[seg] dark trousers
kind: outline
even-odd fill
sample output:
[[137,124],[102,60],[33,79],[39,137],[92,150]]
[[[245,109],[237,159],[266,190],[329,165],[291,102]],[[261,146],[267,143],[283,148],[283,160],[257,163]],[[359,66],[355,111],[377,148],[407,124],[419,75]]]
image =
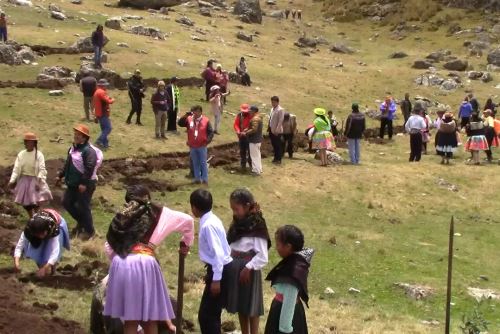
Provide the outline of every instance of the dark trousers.
[[205,94],[207,103],[209,101],[210,91],[210,90],[213,85],[213,83],[206,82],[205,85]]
[[0,28],[0,41],[6,42],[7,40],[7,28]]
[[416,133],[414,134],[410,134],[410,145],[411,151],[409,161],[411,162],[416,161],[420,161],[421,157],[422,149],[422,142],[423,142],[421,133]]
[[386,118],[381,118],[381,122],[380,129],[379,137],[383,139],[385,134],[385,130],[387,126],[387,130],[389,139],[392,139],[393,133],[393,120],[390,120]]
[[[200,304],[198,316],[199,325],[200,325],[201,334],[221,334],[221,316],[225,298],[226,295],[224,291],[224,278],[221,282],[221,293],[217,296],[213,296],[210,291],[210,287],[212,282],[213,273],[211,266],[207,265],[207,274],[205,278],[205,286]],[[227,266],[223,269],[225,270]]]
[[289,158],[293,158],[293,144],[294,134],[283,134],[283,140],[282,153],[283,157],[286,151],[287,152],[289,157]]
[[131,103],[131,110],[129,115],[127,119],[127,123],[130,123],[134,114],[136,114],[136,124],[140,124],[141,123],[142,103],[142,98],[132,97],[130,97]]
[[96,187],[95,182],[90,182],[87,186],[86,192],[80,193],[77,187],[68,187],[64,193],[63,202],[63,206],[66,210],[73,218],[77,223],[76,228],[78,232],[86,232],[92,236],[94,232],[93,220],[91,210],[91,200]]
[[273,162],[281,162],[283,154],[282,153],[283,146],[282,141],[282,135],[275,135],[270,132],[269,135],[273,149],[274,153],[274,157]]
[[470,122],[470,117],[461,117],[461,128],[463,128],[467,126]]
[[167,118],[168,122],[167,127],[167,131],[177,131],[177,116],[178,110],[176,109],[172,110],[167,112]]
[[[404,118],[404,122],[403,127],[405,127],[408,120],[410,116],[410,114],[405,114],[404,112],[403,116]],[[405,128],[404,131],[405,132],[406,132]]]
[[245,86],[251,86],[251,81],[250,77],[248,73],[243,73],[241,76],[241,83]]
[[243,169],[244,167],[245,169],[247,162],[250,168],[251,166],[251,160],[249,146],[249,142],[247,137],[243,137],[239,139],[240,159],[240,164]]

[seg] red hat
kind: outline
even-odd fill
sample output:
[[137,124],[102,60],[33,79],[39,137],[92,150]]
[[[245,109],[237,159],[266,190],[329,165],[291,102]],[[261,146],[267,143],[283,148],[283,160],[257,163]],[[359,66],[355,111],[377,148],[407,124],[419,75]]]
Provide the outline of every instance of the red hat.
[[38,141],[38,140],[37,136],[33,133],[32,132],[28,132],[24,134],[24,140],[27,141]]
[[243,103],[245,104],[241,104],[240,107],[240,111],[244,113],[248,113],[250,108],[249,104]]
[[88,126],[81,124],[79,124],[73,128],[74,130],[79,132],[83,134],[88,137],[90,137],[90,132]]

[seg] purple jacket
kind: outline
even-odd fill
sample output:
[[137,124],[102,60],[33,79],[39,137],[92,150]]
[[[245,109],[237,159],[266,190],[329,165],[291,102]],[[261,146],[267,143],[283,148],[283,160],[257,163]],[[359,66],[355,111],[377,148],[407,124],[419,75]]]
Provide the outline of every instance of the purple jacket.
[[459,113],[458,117],[461,118],[466,118],[470,117],[473,111],[473,107],[472,106],[469,102],[463,101],[459,109]]
[[101,31],[97,31],[97,30],[92,33],[92,38],[91,36],[93,46],[97,46],[101,48],[104,46],[104,33]]
[[386,118],[389,120],[393,120],[394,118],[395,113],[397,109],[396,102],[395,104],[394,100],[391,100],[391,101],[388,108],[387,109],[387,105],[385,101],[380,105],[380,110],[382,113],[382,118]]

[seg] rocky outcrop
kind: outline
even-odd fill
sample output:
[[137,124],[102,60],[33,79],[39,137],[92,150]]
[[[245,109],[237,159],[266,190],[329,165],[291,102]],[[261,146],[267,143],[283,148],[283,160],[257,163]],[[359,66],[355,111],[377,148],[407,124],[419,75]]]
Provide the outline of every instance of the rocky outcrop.
[[[94,51],[94,46],[93,48],[91,37],[84,37],[86,38],[81,38],[76,41],[70,48],[70,49],[74,50],[74,53],[93,53]],[[104,45],[106,45],[109,41],[109,40],[105,35],[104,40]]]
[[316,39],[305,37],[300,37],[294,44],[299,47],[303,48],[304,47],[316,48],[316,47],[318,43]]
[[468,65],[468,61],[460,60],[461,59],[457,59],[448,62],[444,64],[444,68],[453,71],[464,71],[467,69]]
[[236,36],[238,38],[236,39],[242,40],[248,42],[252,42],[253,40],[253,35],[244,33],[245,32],[239,31]]
[[233,12],[234,14],[239,16],[240,20],[247,23],[255,23],[262,24],[262,13],[259,0],[237,0]]
[[113,17],[106,20],[104,26],[110,29],[117,30],[122,30],[121,23],[122,25],[123,21],[121,17]]
[[0,63],[3,63],[9,65],[21,65],[23,62],[21,57],[13,46],[8,44],[0,44]]
[[161,32],[161,30],[157,28],[153,27],[145,27],[141,25],[137,26],[134,26],[128,31],[133,34],[141,35],[163,40],[165,39],[165,34]]
[[451,7],[471,9],[486,9],[494,11],[500,11],[500,2],[497,0],[440,0],[445,5]]
[[336,53],[351,54],[355,53],[355,50],[352,48],[341,43],[335,43],[329,50]]
[[433,66],[434,65],[430,62],[425,60],[416,60],[412,66],[412,68],[419,69],[427,69]]
[[497,48],[489,53],[487,57],[488,64],[491,64],[496,66],[500,66],[500,48]]
[[142,9],[154,9],[158,10],[164,7],[171,7],[179,5],[183,3],[187,2],[187,0],[121,0],[118,2],[118,6],[123,7],[130,7]]

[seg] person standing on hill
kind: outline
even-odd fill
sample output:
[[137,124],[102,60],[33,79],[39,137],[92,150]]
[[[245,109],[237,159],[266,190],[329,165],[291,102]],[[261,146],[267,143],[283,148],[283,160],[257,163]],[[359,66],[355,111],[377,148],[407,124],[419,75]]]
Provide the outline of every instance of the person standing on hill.
[[472,111],[479,114],[479,104],[478,100],[474,97],[473,93],[469,93],[468,95],[469,101],[472,107]]
[[272,107],[268,127],[268,131],[271,142],[273,149],[274,154],[273,163],[274,164],[280,165],[282,160],[282,141],[283,125],[285,110],[279,105],[279,96],[272,96],[271,101]]
[[216,79],[216,73],[213,67],[214,61],[215,60],[208,60],[207,65],[205,69],[202,73],[201,76],[205,81],[205,94],[206,100],[208,103],[210,94],[210,90],[213,86],[217,84]]
[[247,161],[250,168],[252,165],[249,144],[249,140],[246,134],[246,130],[249,128],[251,119],[252,117],[249,112],[250,105],[246,104],[242,104],[240,107],[240,112],[236,115],[233,126],[235,132],[238,137],[239,142],[240,156],[240,164],[242,171],[246,171]]
[[302,20],[302,10],[298,9],[300,10],[297,10],[297,16],[298,20]]
[[359,164],[360,160],[360,143],[364,132],[366,127],[366,122],[364,114],[359,112],[359,107],[357,103],[352,103],[352,113],[348,117],[346,123],[345,131],[345,135],[347,138],[348,147],[350,158],[351,164]]
[[486,138],[485,133],[486,133],[484,124],[477,113],[472,113],[469,124],[467,124],[466,129],[467,136],[469,137],[465,145],[465,149],[467,152],[471,152],[472,158],[471,163],[475,165],[480,165],[479,151],[486,151],[490,149]]
[[387,129],[389,140],[391,140],[393,135],[393,121],[395,113],[397,108],[395,103],[391,96],[387,96],[384,102],[380,105],[381,117],[380,132],[379,137],[383,140],[385,133],[385,129]]
[[166,86],[166,90],[168,97],[169,104],[167,116],[168,120],[167,128],[167,132],[171,132],[175,134],[177,133],[177,117],[179,109],[180,97],[180,90],[177,84],[178,78],[175,76],[171,78],[170,83]]
[[127,124],[131,124],[131,121],[134,114],[136,114],[136,125],[142,126],[141,120],[142,106],[142,100],[145,96],[144,94],[145,86],[142,80],[141,73],[140,69],[136,69],[133,76],[130,79],[127,84],[128,90],[128,94],[131,101],[131,111],[126,121]]
[[295,114],[285,113],[283,123],[283,143],[282,152],[283,156],[287,151],[289,159],[293,159],[293,143],[294,137],[297,132],[297,125],[296,118]]
[[492,153],[492,147],[499,147],[499,139],[495,131],[495,120],[492,114],[491,110],[488,109],[483,112],[483,121],[485,128],[485,136],[487,140],[488,146],[488,150],[486,150],[487,158],[488,162],[492,162],[493,158]]
[[251,119],[249,126],[245,131],[245,135],[248,139],[249,143],[249,148],[251,160],[252,168],[252,173],[254,176],[258,176],[262,174],[261,149],[263,126],[263,121],[259,113],[259,109],[255,106],[251,106],[249,112]]
[[5,42],[7,41],[7,22],[5,13],[1,12],[3,13],[0,13],[0,41]]
[[285,19],[288,20],[290,13],[290,9],[286,8],[288,9],[285,9],[284,14],[285,15]]
[[458,117],[460,118],[461,122],[461,127],[462,129],[468,125],[470,121],[470,118],[472,114],[473,110],[473,108],[469,101],[469,97],[467,96],[466,96],[459,109]]
[[102,68],[101,61],[102,49],[104,46],[104,39],[105,39],[103,31],[103,27],[102,25],[98,25],[96,29],[92,34],[91,38],[92,44],[94,48],[94,63],[96,68]]
[[223,108],[222,99],[225,94],[220,93],[220,87],[217,85],[215,85],[211,87],[210,92],[209,100],[212,108],[212,112],[214,115],[214,133],[218,135],[220,134],[219,129],[223,112]]
[[87,69],[81,72],[83,77],[80,81],[80,90],[83,94],[83,101],[85,116],[85,121],[91,122],[90,115],[94,113],[93,96],[96,90],[97,86],[97,81],[95,77],[91,75]]
[[114,99],[110,98],[107,93],[106,88],[110,85],[106,79],[100,79],[97,84],[97,89],[94,94],[93,99],[96,119],[100,126],[101,130],[101,134],[96,141],[96,145],[104,149],[109,149],[109,142],[108,137],[112,129],[110,117],[110,104],[114,103]]
[[411,115],[412,109],[412,104],[410,100],[409,93],[406,93],[403,102],[402,100],[400,105],[404,120],[404,125],[405,125]]
[[451,112],[446,112],[443,117],[439,125],[438,130],[436,150],[438,154],[442,157],[441,164],[449,164],[450,159],[452,159],[455,151],[458,145],[457,134],[458,128],[455,120]]
[[416,162],[420,161],[422,152],[423,144],[422,131],[424,131],[427,125],[424,119],[421,115],[423,111],[420,104],[415,106],[412,116],[407,121],[405,126],[406,132],[410,134],[410,145],[411,151],[409,161],[412,162]]
[[483,110],[484,111],[489,110],[487,109],[491,110],[493,118],[494,117],[496,116],[496,109],[497,105],[493,102],[492,98],[488,98],[484,107]]
[[165,81],[159,81],[157,91],[152,95],[151,102],[154,114],[155,114],[155,129],[156,139],[166,139],[165,132],[165,124],[169,107],[169,97],[165,89]]
[[326,110],[322,108],[315,108],[313,111],[315,115],[314,123],[314,130],[312,138],[314,147],[315,149],[319,150],[320,161],[322,166],[326,167],[328,164],[327,155],[326,151],[332,149],[333,136],[331,132],[331,126],[330,121],[326,115]]

